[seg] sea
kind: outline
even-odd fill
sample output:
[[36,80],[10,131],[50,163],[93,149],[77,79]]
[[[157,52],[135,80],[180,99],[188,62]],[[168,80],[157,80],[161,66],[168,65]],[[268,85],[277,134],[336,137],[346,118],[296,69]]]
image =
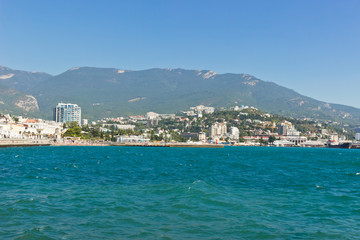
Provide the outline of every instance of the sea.
[[360,239],[360,150],[313,148],[239,147],[226,147],[222,149],[206,148],[119,147],[50,147],[4,148],[0,149],[0,239],[196,239]]

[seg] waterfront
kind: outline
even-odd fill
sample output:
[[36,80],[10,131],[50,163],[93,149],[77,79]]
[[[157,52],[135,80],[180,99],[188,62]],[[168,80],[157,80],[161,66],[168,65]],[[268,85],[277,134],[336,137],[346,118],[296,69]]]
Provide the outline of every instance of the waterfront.
[[12,148],[0,149],[0,195],[0,233],[1,239],[110,239],[215,239],[356,239],[360,233],[360,203],[358,190],[360,186],[360,154],[359,150],[337,149],[226,147],[222,149],[182,148],[100,147],[58,147]]

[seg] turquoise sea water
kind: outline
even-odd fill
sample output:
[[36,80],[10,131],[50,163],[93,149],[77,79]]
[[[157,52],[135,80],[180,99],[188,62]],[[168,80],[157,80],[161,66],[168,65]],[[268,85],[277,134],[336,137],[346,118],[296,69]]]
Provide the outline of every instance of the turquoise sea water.
[[129,147],[40,147],[36,148],[12,148],[0,149],[0,239],[360,239],[360,150],[285,148],[226,147],[222,149],[154,148]]

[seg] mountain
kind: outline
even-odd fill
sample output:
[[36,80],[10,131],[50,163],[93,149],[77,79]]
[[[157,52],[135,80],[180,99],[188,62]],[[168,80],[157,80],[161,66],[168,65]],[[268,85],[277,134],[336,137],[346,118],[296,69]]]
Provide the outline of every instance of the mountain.
[[39,115],[39,108],[38,103],[35,97],[31,95],[25,94],[13,89],[7,87],[1,86],[0,87],[0,113],[8,113],[16,115],[31,115],[29,116]]
[[360,121],[360,109],[337,104],[331,104],[313,99],[302,95],[294,91],[271,82],[266,82],[247,74],[217,74],[209,70],[202,71],[178,69],[153,69],[138,71],[131,71],[108,68],[101,68],[83,67],[81,68],[74,68],[41,83],[33,88],[31,92],[39,101],[40,109],[46,110],[49,116],[51,109],[60,101],[76,103],[81,106],[84,117],[92,119],[122,115],[143,114],[148,111],[153,111],[161,113],[173,113],[200,104],[217,107],[229,107],[237,105],[251,105],[265,111],[295,117],[308,117],[322,119]]
[[32,88],[37,85],[46,80],[50,79],[52,76],[46,73],[30,72],[16,70],[2,66],[0,66],[0,112],[13,114],[20,115],[39,116],[40,113],[38,103],[36,98],[29,93]]
[[35,86],[42,82],[51,78],[52,77],[50,74],[39,72],[30,72],[11,69],[3,66],[0,66],[0,85],[15,89],[19,91],[27,92]]
[[[360,124],[360,109],[348,106],[323,102],[302,95],[294,91],[271,82],[263,81],[253,76],[246,74],[220,74],[207,70],[202,71],[178,69],[152,69],[137,71],[132,71],[107,68],[83,67],[79,68],[73,68],[61,74],[54,76],[43,73],[38,74],[14,70],[0,71],[0,76],[7,75],[8,79],[17,79],[18,85],[5,80],[6,85],[33,96],[38,100],[41,116],[45,118],[51,118],[53,109],[58,102],[66,102],[75,103],[82,107],[82,117],[92,119],[139,114],[144,114],[149,111],[164,113],[174,113],[200,104],[217,107],[230,107],[238,105],[248,105],[256,107],[264,111],[294,117],[305,117],[326,120],[333,120],[357,124]],[[20,73],[24,74],[22,79]],[[11,78],[9,74],[14,74]]]

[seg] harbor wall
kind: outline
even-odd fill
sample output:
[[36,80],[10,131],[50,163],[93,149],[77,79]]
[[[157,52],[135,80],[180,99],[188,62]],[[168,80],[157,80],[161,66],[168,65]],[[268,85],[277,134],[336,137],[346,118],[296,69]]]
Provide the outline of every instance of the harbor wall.
[[52,141],[50,140],[36,139],[0,139],[0,147],[18,147],[37,146],[48,146],[52,144]]

